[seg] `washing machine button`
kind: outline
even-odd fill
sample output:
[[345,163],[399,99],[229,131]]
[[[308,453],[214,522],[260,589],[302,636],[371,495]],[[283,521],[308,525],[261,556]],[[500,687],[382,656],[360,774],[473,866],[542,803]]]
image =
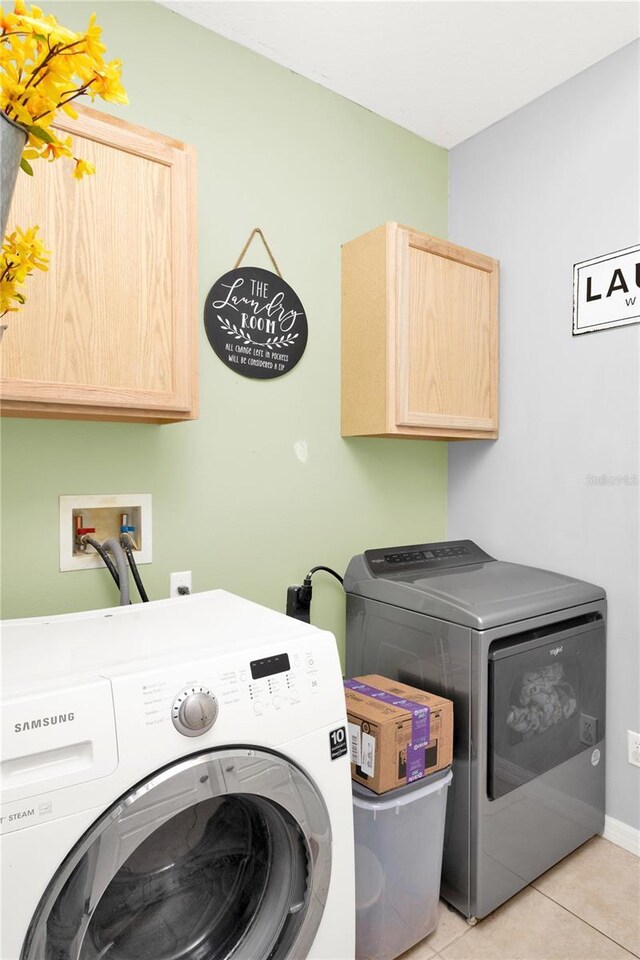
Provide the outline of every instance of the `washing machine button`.
[[217,718],[218,712],[218,704],[216,699],[210,691],[203,687],[195,687],[180,692],[175,699],[172,706],[172,721],[178,732],[185,736],[194,737],[202,735],[212,728]]

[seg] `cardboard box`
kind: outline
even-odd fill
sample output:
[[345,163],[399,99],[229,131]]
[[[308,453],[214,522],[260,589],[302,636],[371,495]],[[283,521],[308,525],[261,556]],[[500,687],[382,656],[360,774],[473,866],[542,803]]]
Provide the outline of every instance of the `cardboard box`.
[[348,720],[352,779],[379,794],[386,792],[448,767],[452,762],[453,734],[453,702],[447,699],[377,675],[368,675],[345,681],[345,692]]

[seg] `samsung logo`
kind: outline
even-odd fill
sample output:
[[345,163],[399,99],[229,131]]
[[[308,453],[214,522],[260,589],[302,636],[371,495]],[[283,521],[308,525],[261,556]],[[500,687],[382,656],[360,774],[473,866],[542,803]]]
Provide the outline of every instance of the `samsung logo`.
[[550,650],[550,655],[555,657],[559,655],[563,650],[563,647],[564,646],[560,645]]
[[65,723],[72,722],[75,718],[75,712],[66,713],[30,720],[14,724],[14,732],[19,733],[30,730],[38,729]]

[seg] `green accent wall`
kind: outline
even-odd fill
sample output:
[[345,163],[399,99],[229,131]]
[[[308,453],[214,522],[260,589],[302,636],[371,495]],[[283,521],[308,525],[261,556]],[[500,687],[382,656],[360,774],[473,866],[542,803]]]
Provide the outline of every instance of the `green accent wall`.
[[[196,145],[198,150],[199,228],[192,254],[199,257],[200,417],[196,422],[166,426],[9,419],[2,420],[2,617],[22,617],[112,606],[118,598],[106,570],[58,573],[59,494],[150,493],[153,498],[153,563],[140,568],[151,599],[167,597],[171,570],[192,569],[194,591],[221,587],[283,611],[287,585],[300,582],[310,566],[323,562],[342,572],[350,557],[364,548],[445,538],[446,445],[440,442],[340,438],[340,248],[342,243],[388,220],[398,220],[442,237],[447,235],[447,152],[333,93],[153,3],[44,3],[64,24],[80,30],[95,9],[110,56],[122,59],[130,107],[107,106],[109,113]],[[203,333],[202,311],[205,295],[217,277],[231,268],[253,226],[262,226],[285,277],[303,301],[310,325],[307,352],[293,371],[274,381],[251,381],[233,373],[216,358]],[[343,636],[344,596],[338,583],[324,574],[314,576],[313,622]],[[254,243],[246,262],[270,267],[259,243]]]

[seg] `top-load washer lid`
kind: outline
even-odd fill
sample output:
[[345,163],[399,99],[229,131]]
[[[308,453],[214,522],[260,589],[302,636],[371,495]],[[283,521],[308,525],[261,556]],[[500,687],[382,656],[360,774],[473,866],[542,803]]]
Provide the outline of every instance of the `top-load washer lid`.
[[344,586],[347,593],[372,599],[472,628],[482,630],[604,599],[606,593],[601,587],[546,570],[494,560],[470,540],[463,540],[376,549],[354,557],[350,562],[345,575]]

